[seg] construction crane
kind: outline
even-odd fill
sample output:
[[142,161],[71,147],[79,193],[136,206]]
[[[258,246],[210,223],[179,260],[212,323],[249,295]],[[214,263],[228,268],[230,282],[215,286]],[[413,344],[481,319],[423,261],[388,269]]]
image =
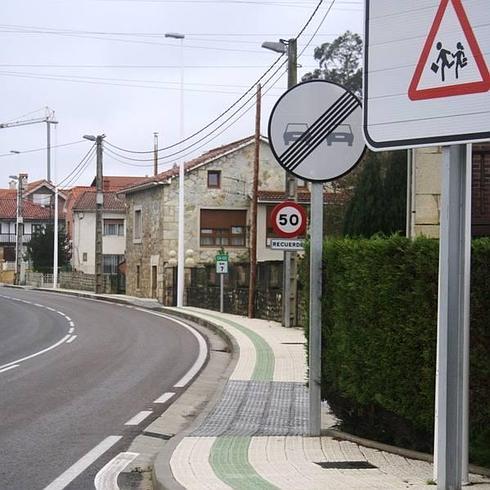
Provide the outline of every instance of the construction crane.
[[13,121],[5,123],[0,123],[0,129],[5,128],[17,127],[22,126],[41,123],[46,123],[47,129],[47,181],[51,183],[51,124],[59,124],[55,119],[55,112],[51,109],[49,107],[45,107],[45,116],[43,117],[34,118],[22,120]]

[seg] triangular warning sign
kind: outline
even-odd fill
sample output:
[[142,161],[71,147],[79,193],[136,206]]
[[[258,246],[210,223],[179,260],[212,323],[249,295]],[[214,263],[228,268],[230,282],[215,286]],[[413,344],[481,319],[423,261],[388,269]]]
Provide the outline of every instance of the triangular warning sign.
[[441,1],[410,85],[408,95],[411,100],[420,100],[479,93],[490,90],[490,74],[484,58],[464,8],[461,0],[441,0]]

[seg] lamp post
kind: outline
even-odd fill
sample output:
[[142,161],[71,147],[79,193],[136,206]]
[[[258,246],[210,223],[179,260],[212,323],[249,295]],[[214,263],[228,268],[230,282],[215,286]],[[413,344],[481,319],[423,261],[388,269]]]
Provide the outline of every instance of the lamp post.
[[[291,318],[293,318],[293,325],[297,324],[296,311],[297,269],[297,261],[296,252],[285,251],[283,257],[283,327],[291,327]],[[288,40],[281,39],[279,42],[273,42],[267,41],[262,43],[262,47],[277,53],[286,54],[288,59],[288,90],[297,84],[297,40],[293,38]],[[287,199],[297,201],[297,181],[296,177],[287,171],[285,184]]]
[[[182,160],[179,166],[179,183],[178,228],[178,252],[177,275],[177,307],[183,307],[184,287],[184,263],[185,259],[184,252],[184,192],[184,161]],[[169,32],[164,34],[166,38],[180,39],[180,56],[181,60],[180,81],[180,141],[184,140],[184,92],[183,88],[184,82],[184,61],[183,42],[185,38],[185,34]]]
[[104,200],[103,189],[103,177],[102,160],[103,150],[102,145],[105,135],[100,135],[96,136],[90,135],[84,135],[83,138],[96,143],[96,197],[96,225],[95,248],[95,272],[96,278],[95,293],[100,295],[103,291],[102,255],[103,253],[102,234],[102,213]]

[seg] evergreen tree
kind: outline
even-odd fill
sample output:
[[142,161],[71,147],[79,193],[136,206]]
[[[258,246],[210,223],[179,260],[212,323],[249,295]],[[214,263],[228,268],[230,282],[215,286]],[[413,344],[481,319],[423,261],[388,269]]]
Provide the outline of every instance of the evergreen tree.
[[406,151],[376,153],[368,151],[366,156],[356,189],[347,209],[344,222],[344,233],[353,236],[360,236],[369,237],[377,233],[383,233],[389,235],[395,233],[404,233],[406,217]]
[[[31,262],[34,271],[43,273],[52,272],[54,249],[54,225],[49,223],[46,227],[36,230],[32,235],[31,240],[27,246],[27,250],[26,254],[27,258]],[[71,247],[69,241],[63,228],[59,228],[58,233],[58,261],[59,267],[63,267],[69,264],[71,257]]]

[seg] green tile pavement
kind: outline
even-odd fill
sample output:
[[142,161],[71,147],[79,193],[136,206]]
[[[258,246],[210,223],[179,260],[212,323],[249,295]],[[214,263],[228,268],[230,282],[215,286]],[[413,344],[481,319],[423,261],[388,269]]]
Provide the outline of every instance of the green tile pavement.
[[261,477],[254,469],[248,461],[248,452],[251,440],[251,437],[237,437],[223,436],[218,438],[213,445],[210,456],[210,463],[214,471],[218,478],[234,489],[245,490],[271,490],[277,488]]
[[[222,436],[217,438],[211,449],[209,460],[211,467],[218,478],[234,489],[245,490],[271,490],[277,488],[262,478],[254,469],[248,459],[248,454],[251,438],[247,436]],[[228,318],[195,310],[200,315],[224,322],[235,328],[248,337],[254,345],[256,353],[256,362],[251,381],[273,381],[275,362],[273,350],[263,338],[248,328]]]
[[[194,310],[200,315],[222,321],[237,329],[248,337],[254,345],[256,352],[256,364],[251,379],[255,381],[272,381],[274,372],[275,362],[274,354],[272,349],[266,341],[260,336],[248,328],[234,321],[224,317],[202,312],[198,310]],[[188,307],[189,311],[194,308]]]

